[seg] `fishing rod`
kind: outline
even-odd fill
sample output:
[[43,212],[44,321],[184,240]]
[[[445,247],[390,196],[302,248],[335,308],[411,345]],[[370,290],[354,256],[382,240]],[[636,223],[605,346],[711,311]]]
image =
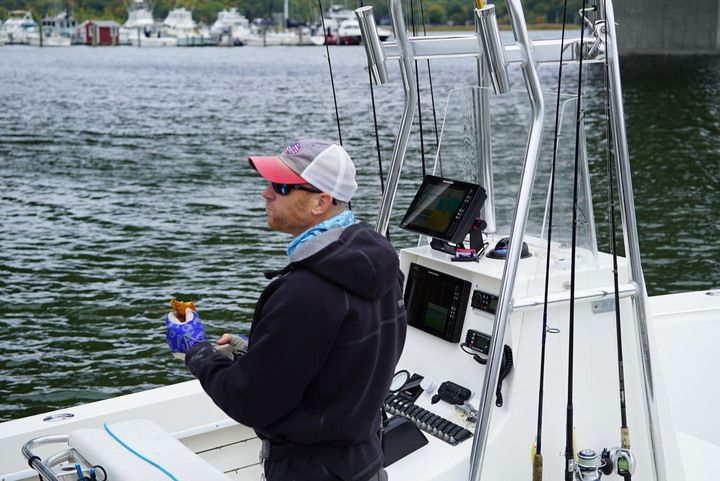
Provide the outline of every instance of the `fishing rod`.
[[327,31],[324,18],[324,12],[322,4],[322,0],[317,0],[317,3],[320,10],[320,15],[323,33],[325,41],[326,56],[328,63],[331,85],[333,96],[335,115],[338,133],[338,140],[340,145],[343,145],[342,137],[336,91],[334,80],[334,76],[332,68],[332,64],[327,39]]
[[[551,176],[549,189],[550,193],[548,220],[548,233],[546,259],[546,273],[544,289],[543,318],[541,341],[541,355],[539,380],[537,425],[535,449],[533,460],[533,481],[542,481],[543,471],[542,442],[543,409],[544,399],[544,384],[546,353],[546,343],[548,331],[548,313],[550,266],[552,240],[556,166],[559,136],[560,106],[565,38],[565,31],[567,16],[567,0],[563,4],[563,17],[561,39],[561,49],[558,76],[556,100],[556,105]],[[481,3],[481,0],[475,1]]]
[[[614,150],[613,138],[609,131],[610,127],[610,100],[607,94],[609,89],[608,84],[609,69],[607,55],[604,62],[605,107],[608,120],[606,127],[607,146],[606,151],[608,186],[608,197],[611,247],[613,270],[615,317],[619,395],[621,423],[620,433],[621,445],[619,449],[615,449],[608,453],[604,453],[606,458],[610,458],[616,472],[627,481],[631,480],[635,465],[634,456],[630,450],[630,434],[627,420],[626,397],[624,373],[623,345],[620,306],[617,242],[617,232],[615,203],[613,155]],[[607,46],[607,29],[604,29],[605,42]]]
[[[420,93],[420,91],[418,60],[414,59],[415,83],[418,114],[418,121],[420,144],[421,163],[422,171],[422,177],[425,178],[426,174],[426,166],[424,142],[422,108]],[[416,9],[414,5],[413,0],[409,0],[410,4],[410,13],[411,17],[410,22],[412,26],[412,32],[413,36],[417,36],[417,29],[415,15],[415,11]]]
[[[574,458],[574,444],[573,439],[574,423],[573,408],[574,344],[575,287],[576,265],[577,239],[578,206],[579,160],[580,134],[583,114],[582,105],[582,80],[583,54],[579,58],[575,142],[573,188],[572,226],[570,279],[568,335],[568,386],[566,412],[566,437],[565,456],[566,462],[565,481],[573,481],[575,467]],[[580,45],[584,43],[584,28],[581,28]],[[585,9],[587,0],[583,0],[583,12]]]
[[[437,113],[436,109],[432,73],[430,63],[430,59],[426,59],[427,66],[428,80],[430,93],[431,107],[436,146],[440,144],[438,124],[437,123]],[[424,20],[424,9],[423,0],[419,0],[420,16],[420,20],[423,31],[423,36],[427,36],[426,24]],[[440,170],[439,175],[442,176],[442,160],[439,149],[437,151],[437,160]],[[418,94],[418,99],[420,98]],[[475,0],[480,1],[482,0]]]

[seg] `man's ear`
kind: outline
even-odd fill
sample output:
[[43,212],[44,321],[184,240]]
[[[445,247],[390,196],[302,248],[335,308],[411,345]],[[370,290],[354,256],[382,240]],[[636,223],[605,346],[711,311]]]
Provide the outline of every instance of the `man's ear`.
[[312,212],[315,215],[322,215],[326,213],[333,205],[333,199],[331,195],[326,193],[322,193],[316,196],[313,196],[314,202]]

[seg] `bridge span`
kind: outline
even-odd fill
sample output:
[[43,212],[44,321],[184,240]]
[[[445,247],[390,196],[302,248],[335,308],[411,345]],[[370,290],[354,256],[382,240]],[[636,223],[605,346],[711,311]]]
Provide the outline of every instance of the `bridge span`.
[[621,55],[661,55],[720,54],[720,0],[621,0],[614,3],[619,41],[619,47]]

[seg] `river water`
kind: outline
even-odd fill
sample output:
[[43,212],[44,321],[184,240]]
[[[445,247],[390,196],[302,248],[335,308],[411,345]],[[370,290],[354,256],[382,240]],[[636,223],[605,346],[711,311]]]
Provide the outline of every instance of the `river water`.
[[[0,48],[0,343],[0,421],[190,379],[182,364],[167,353],[162,320],[172,298],[195,301],[210,335],[247,330],[255,300],[266,282],[261,272],[282,266],[288,238],[267,229],[261,192],[264,185],[246,163],[248,154],[275,154],[293,140],[306,137],[339,138],[329,72],[332,67],[343,143],[357,163],[360,188],[352,205],[357,217],[374,222],[380,194],[372,105],[362,47],[333,47],[329,62],[324,48],[200,48],[153,49],[76,47],[61,49],[8,46]],[[623,62],[624,90],[643,262],[650,295],[718,287],[719,229],[716,215],[720,177],[720,57],[631,58]],[[389,159],[401,111],[401,93],[397,68],[392,68],[393,85],[374,88],[382,159]],[[474,62],[459,66],[432,65],[435,98],[443,100],[455,79],[474,80]],[[394,227],[391,238],[399,249],[409,237]],[[411,197],[415,185],[409,183],[398,195]],[[412,145],[411,156],[419,159],[419,147]]]

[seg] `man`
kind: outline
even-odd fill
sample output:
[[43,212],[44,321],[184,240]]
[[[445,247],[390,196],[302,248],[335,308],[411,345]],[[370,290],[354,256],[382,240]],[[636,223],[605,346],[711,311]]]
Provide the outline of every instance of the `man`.
[[235,336],[224,335],[217,344],[233,344],[240,355],[230,356],[228,350],[217,351],[206,339],[196,313],[187,310],[190,326],[168,323],[168,342],[179,335],[183,340],[175,350],[186,351],[185,363],[215,403],[237,422],[253,427],[263,441],[264,474],[269,481],[371,481],[387,479],[378,434],[381,423],[381,409],[405,340],[406,322],[402,291],[403,281],[397,254],[386,239],[361,222],[355,222],[347,204],[357,189],[354,166],[346,151],[338,144],[317,140],[303,140],[289,146],[279,156],[249,157],[250,165],[271,183],[263,190],[269,227],[295,236],[288,246],[289,262],[282,270],[266,274],[270,278],[277,277],[265,288],[256,306],[248,343]]

